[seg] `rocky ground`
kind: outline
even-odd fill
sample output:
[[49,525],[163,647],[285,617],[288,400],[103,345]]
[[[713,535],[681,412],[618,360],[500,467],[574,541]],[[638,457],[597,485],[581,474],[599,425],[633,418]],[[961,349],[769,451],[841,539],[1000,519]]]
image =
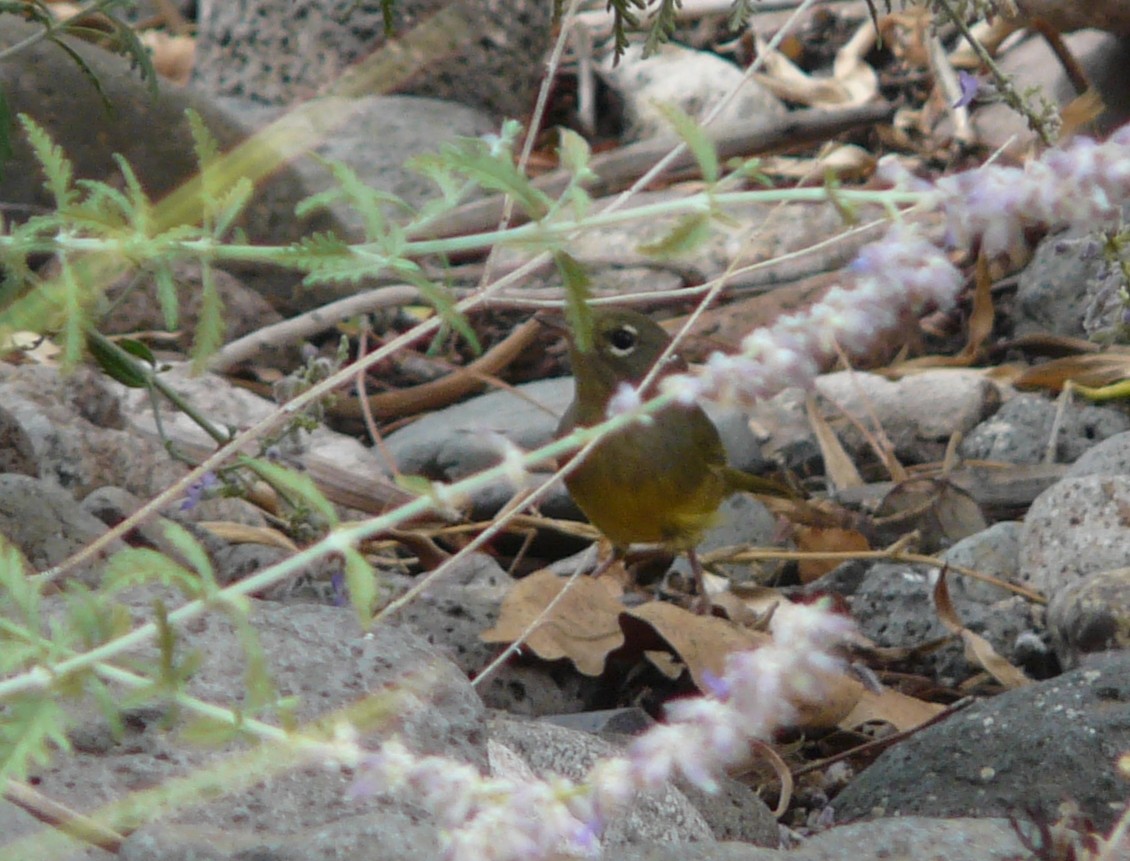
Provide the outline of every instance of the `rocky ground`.
[[[1130,525],[1130,418],[1121,400],[1092,403],[1023,374],[1050,357],[1086,355],[1085,337],[1118,341],[1124,273],[1103,259],[1104,235],[1085,230],[1034,238],[1029,262],[993,286],[994,317],[974,367],[940,361],[896,380],[879,373],[906,346],[924,357],[959,354],[966,334],[950,320],[928,320],[902,344],[878,345],[872,371],[827,371],[815,384],[815,402],[862,481],[837,488],[829,449],[798,390],[788,390],[751,411],[712,410],[734,464],[755,471],[783,470],[832,507],[834,523],[803,524],[753,498],[734,498],[703,545],[751,608],[781,601],[833,596],[869,641],[856,657],[884,691],[865,718],[783,732],[775,741],[796,782],[779,819],[770,809],[785,793],[771,770],[756,762],[709,795],[677,781],[641,799],[602,835],[603,858],[799,860],[898,858],[984,861],[1089,857],[1126,809],[1130,785],[1117,762],[1130,748]],[[290,710],[267,709],[263,720],[314,721],[375,693],[381,711],[361,727],[367,744],[398,734],[421,753],[448,756],[490,772],[583,775],[588,766],[661,718],[663,701],[695,691],[693,658],[668,630],[664,648],[692,670],[663,675],[638,624],[625,622],[625,651],[599,655],[601,670],[585,669],[591,653],[569,640],[555,661],[534,647],[483,676],[502,645],[486,633],[513,621],[506,603],[520,577],[549,564],[568,572],[589,535],[551,522],[578,516],[560,486],[539,503],[535,520],[462,560],[388,618],[364,630],[324,560],[252,599],[248,618],[261,646],[261,667],[236,617],[218,608],[174,628],[185,692],[210,704],[256,707],[254,678],[271,679],[270,702],[294,697]],[[442,834],[411,797],[351,797],[352,773],[316,763],[261,769],[245,741],[205,734],[161,693],[124,702],[118,723],[89,695],[67,703],[67,749],[32,767],[25,783],[42,797],[31,801],[13,784],[0,802],[0,858],[247,859],[386,859],[436,857]],[[172,190],[196,169],[183,108],[196,107],[225,145],[328,85],[370,48],[374,17],[338,28],[342,3],[310,3],[301,27],[275,4],[262,2],[257,44],[220,4],[202,3],[194,87],[165,86],[155,105],[118,57],[80,46],[116,109],[112,123],[69,56],[44,42],[0,64],[3,88],[14,111],[31,111],[72,157],[80,176],[106,178],[109,152],[125,153],[154,197]],[[61,564],[189,471],[159,439],[147,391],[127,388],[86,366],[63,374],[51,359],[10,352],[0,364],[0,532],[36,572]],[[372,514],[389,468],[443,482],[465,477],[497,459],[500,435],[526,450],[548,441],[572,392],[559,344],[541,334],[496,372],[515,385],[416,416],[381,415],[382,446],[363,445],[358,414],[339,409],[317,430],[278,448],[315,478],[348,520]],[[359,97],[333,112],[337,125],[321,152],[356,165],[366,180],[419,206],[433,192],[402,162],[457,135],[484,136],[531,105],[550,31],[541,9],[514,2],[505,40],[489,28],[466,63],[525,73],[499,88],[499,74],[461,75],[442,63],[408,95]],[[840,211],[827,204],[744,209],[687,260],[658,264],[634,252],[654,223],[580,238],[571,250],[610,292],[681,288],[717,274],[734,259],[771,260],[840,232]],[[144,546],[179,555],[162,523],[173,520],[202,544],[219,585],[238,582],[289,555],[271,509],[244,499],[210,498],[185,507],[182,496],[70,574],[88,589],[105,584],[107,553]],[[176,359],[185,342],[163,345],[169,383],[217,424],[244,428],[272,414],[274,403],[248,390],[301,361],[294,343],[256,354],[254,373],[193,375]],[[294,203],[329,183],[323,164],[297,160],[276,171],[255,194],[244,228],[255,242],[284,243],[327,228],[358,239],[365,226],[344,207],[296,220]],[[735,340],[755,325],[817,294],[852,251],[838,248],[808,270],[782,268],[697,328],[689,349]],[[220,273],[232,340],[357,289],[295,290],[296,276],[263,270]],[[101,848],[46,838],[42,798],[82,813],[204,773],[208,779],[139,821],[117,815],[115,838]],[[468,539],[423,529],[372,549],[388,601],[417,583]],[[1107,28],[1069,36],[1092,81],[1106,93],[1108,128],[1125,119],[1125,19],[1110,11]],[[805,567],[794,560],[734,561],[725,548],[843,550],[850,531],[878,550],[914,533],[916,553]],[[50,204],[20,139],[0,186],[11,209],[34,215]],[[640,98],[624,109],[620,143],[657,133],[645,108],[654,82],[628,62],[606,82]],[[176,588],[146,584],[114,595],[122,621],[138,626],[184,601]],[[444,369],[419,348],[382,368],[390,387],[418,391]],[[1041,42],[1027,41],[1002,60],[1024,80],[1062,86]],[[620,589],[611,619],[663,595],[678,604],[678,584],[668,578]],[[497,346],[530,312],[508,306],[473,319],[488,347]],[[131,299],[106,324],[123,333],[160,328],[160,309]],[[464,520],[490,521],[513,490],[501,482],[465,501]],[[998,104],[975,113],[984,148],[1017,141]],[[160,429],[190,456],[208,442],[171,409]],[[736,115],[786,116],[785,103],[761,88],[735,104]],[[729,87],[738,68],[710,54],[696,74]],[[22,19],[0,14],[0,43],[11,46],[34,32]],[[872,444],[879,428],[910,480],[896,481]],[[62,618],[75,599],[55,592],[42,597],[46,618]],[[454,284],[473,285],[483,261],[456,261]],[[438,4],[397,2],[410,21],[428,17]],[[128,658],[154,663],[163,653],[146,640]],[[495,262],[506,272],[525,259],[511,248]],[[388,334],[408,325],[402,312],[385,312]],[[947,563],[948,602],[938,594],[940,563]],[[643,193],[645,203],[679,192],[669,187]],[[177,278],[196,285],[200,270],[186,265]],[[697,52],[669,51],[677,70]],[[543,272],[530,291],[556,288]],[[336,333],[319,344],[332,354]]]

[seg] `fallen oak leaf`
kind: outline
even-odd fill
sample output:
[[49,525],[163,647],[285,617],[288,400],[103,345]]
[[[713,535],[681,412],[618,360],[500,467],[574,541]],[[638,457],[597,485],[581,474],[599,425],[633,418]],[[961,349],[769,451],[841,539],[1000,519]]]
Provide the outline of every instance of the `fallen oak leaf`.
[[[503,598],[499,618],[494,627],[479,634],[486,643],[510,643],[523,640],[530,651],[545,660],[569,659],[583,675],[595,677],[602,674],[608,654],[622,646],[625,638],[618,621],[623,606],[602,583],[589,577],[563,578],[548,570],[541,570],[517,582]],[[556,604],[545,618],[539,618],[555,599]]]
[[[647,632],[639,630],[632,625],[632,621],[642,623],[685,664],[695,685],[701,690],[709,690],[709,678],[721,678],[725,669],[725,657],[732,652],[751,649],[771,641],[769,635],[745,630],[720,617],[699,615],[668,602],[650,602],[639,607],[622,611],[621,621],[624,635],[629,642],[639,643],[647,637]],[[644,648],[654,648],[649,642]]]
[[839,723],[840,729],[853,730],[866,723],[881,722],[890,725],[900,732],[911,730],[928,722],[946,709],[944,705],[925,701],[884,686],[879,692],[864,688],[855,706]]

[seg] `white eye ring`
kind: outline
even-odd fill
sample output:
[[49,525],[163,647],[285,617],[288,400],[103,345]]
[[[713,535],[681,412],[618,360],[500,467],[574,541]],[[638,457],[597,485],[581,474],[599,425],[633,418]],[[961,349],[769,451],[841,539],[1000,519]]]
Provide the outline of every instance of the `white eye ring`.
[[626,332],[632,336],[632,342],[630,346],[624,347],[618,347],[610,337],[609,346],[610,352],[617,357],[624,357],[629,355],[635,350],[638,343],[639,332],[636,328],[630,324],[625,323],[612,333],[613,337],[621,332]]

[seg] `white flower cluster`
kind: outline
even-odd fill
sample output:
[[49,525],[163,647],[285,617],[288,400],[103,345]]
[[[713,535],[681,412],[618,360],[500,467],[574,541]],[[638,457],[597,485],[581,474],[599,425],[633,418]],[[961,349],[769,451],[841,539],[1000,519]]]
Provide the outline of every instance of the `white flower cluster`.
[[766,738],[795,717],[794,703],[819,700],[826,675],[839,667],[832,653],[851,634],[850,620],[816,608],[799,606],[773,618],[774,642],[752,652],[731,654],[722,678],[716,680],[711,695],[679,701],[667,707],[667,722],[644,732],[622,756],[599,761],[580,784],[563,778],[522,780],[485,776],[468,764],[437,756],[417,756],[395,739],[361,758],[353,796],[406,793],[433,813],[444,834],[446,860],[457,861],[535,861],[555,853],[576,856],[593,855],[605,823],[623,811],[638,793],[658,788],[679,773],[709,791],[721,770],[746,756],[751,739]]
[[[941,250],[907,225],[896,225],[879,241],[866,247],[845,271],[845,284],[831,289],[822,300],[803,311],[782,316],[770,327],[757,329],[745,338],[739,355],[713,354],[698,374],[672,376],[663,381],[663,389],[685,404],[705,399],[751,403],[771,396],[790,386],[809,387],[823,362],[840,350],[851,356],[868,350],[902,321],[931,308],[945,309],[954,302],[964,278]],[[1102,228],[1116,222],[1122,205],[1130,199],[1130,126],[1125,126],[1103,144],[1082,138],[1020,168],[992,165],[941,179],[932,187],[902,171],[893,159],[882,162],[880,177],[900,187],[923,191],[923,205],[945,215],[949,245],[968,248],[977,243],[989,257],[1020,255],[1026,229],[1085,225]]]

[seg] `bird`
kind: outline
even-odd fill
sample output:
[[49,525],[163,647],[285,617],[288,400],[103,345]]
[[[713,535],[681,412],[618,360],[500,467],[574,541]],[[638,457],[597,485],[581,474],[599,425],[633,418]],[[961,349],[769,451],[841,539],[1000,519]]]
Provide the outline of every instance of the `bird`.
[[[733,493],[740,490],[790,496],[787,487],[730,467],[722,440],[713,422],[698,404],[670,403],[651,415],[649,420],[631,423],[604,436],[567,471],[564,481],[569,494],[588,520],[613,544],[614,558],[633,544],[658,544],[674,552],[686,554],[692,570],[699,601],[706,601],[703,570],[695,549],[705,532],[717,521],[719,506]],[[574,400],[559,421],[557,435],[562,437],[576,428],[597,425],[608,419],[608,403],[624,383],[638,387],[672,342],[666,331],[652,319],[632,309],[603,306],[591,308],[591,337],[581,339],[567,332],[575,389]],[[687,370],[686,362],[675,353],[666,355],[655,379]],[[639,394],[646,399],[655,393],[654,386]]]

